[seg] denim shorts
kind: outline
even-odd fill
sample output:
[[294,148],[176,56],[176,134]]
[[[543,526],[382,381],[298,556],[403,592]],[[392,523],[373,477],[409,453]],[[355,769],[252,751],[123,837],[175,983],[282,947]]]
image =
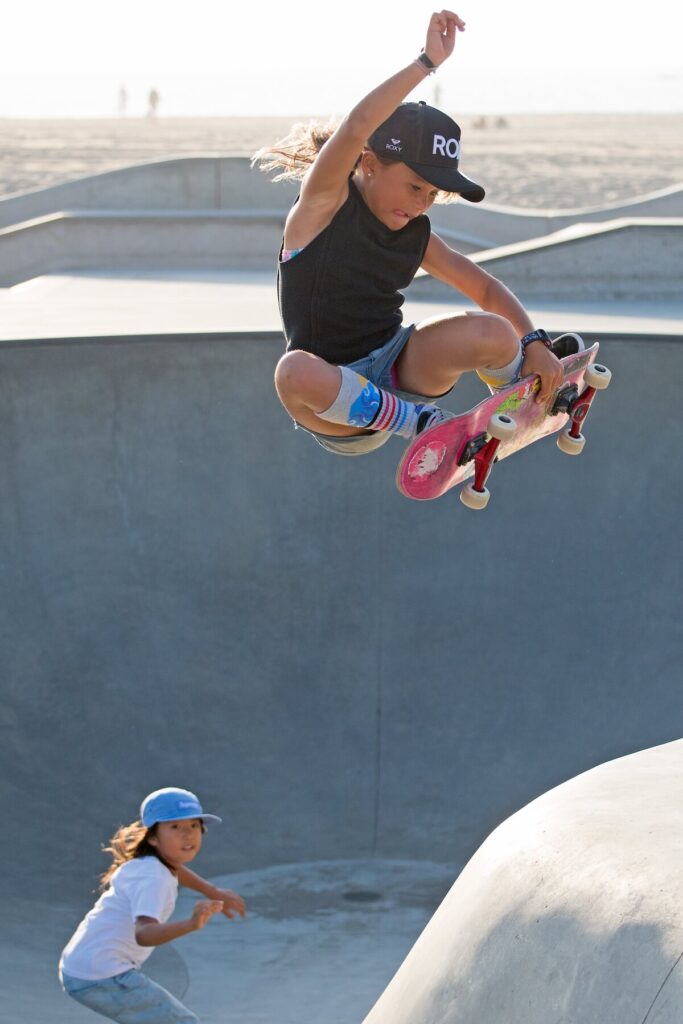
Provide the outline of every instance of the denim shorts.
[[198,1018],[165,989],[134,968],[125,972],[104,980],[88,980],[75,978],[61,972],[60,977],[64,991],[82,1005],[120,1024],[198,1024]]
[[[346,365],[379,387],[409,401],[418,402],[432,402],[434,398],[400,390],[397,386],[395,366],[397,360],[415,328],[415,324],[407,326],[401,326],[389,340],[366,356]],[[296,425],[301,429],[307,430],[323,448],[332,453],[349,456],[366,454],[377,449],[387,442],[392,435],[386,431],[375,431],[370,433],[345,436],[330,436]]]

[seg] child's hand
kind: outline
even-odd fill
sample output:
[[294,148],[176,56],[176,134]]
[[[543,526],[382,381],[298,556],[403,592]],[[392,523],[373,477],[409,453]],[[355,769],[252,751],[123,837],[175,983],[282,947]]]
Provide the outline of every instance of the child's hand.
[[235,911],[244,919],[246,912],[246,904],[242,897],[233,891],[228,889],[221,889],[217,888],[216,891],[217,898],[222,901],[223,906],[222,911],[227,918],[233,919]]
[[445,10],[432,14],[428,28],[424,51],[433,63],[438,66],[442,63],[452,54],[455,43],[456,30],[465,31],[465,23],[458,15],[450,11]]
[[222,900],[201,900],[196,903],[192,911],[191,918],[192,923],[195,930],[201,930],[213,914],[223,911],[224,908]]
[[521,372],[522,377],[536,373],[540,378],[540,389],[535,401],[541,405],[546,404],[555,389],[561,385],[563,377],[563,371],[561,361],[541,342],[534,341],[527,346]]

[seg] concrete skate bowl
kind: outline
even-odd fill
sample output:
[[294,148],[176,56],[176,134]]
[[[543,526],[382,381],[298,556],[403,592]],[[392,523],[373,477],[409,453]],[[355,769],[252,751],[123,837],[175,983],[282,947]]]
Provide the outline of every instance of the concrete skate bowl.
[[[334,459],[293,428],[273,395],[272,372],[282,341],[273,335],[5,342],[0,348],[0,458],[2,462],[2,798],[15,827],[1,885],[5,913],[3,986],[7,1005],[28,1024],[88,1018],[58,994],[53,967],[106,862],[97,849],[117,824],[135,816],[140,796],[159,785],[186,785],[227,822],[211,834],[197,867],[203,874],[273,872],[312,862],[375,865],[372,886],[380,886],[389,862],[442,865],[425,903],[425,921],[460,869],[496,825],[536,796],[598,763],[680,737],[680,466],[670,447],[678,433],[682,346],[676,341],[605,343],[600,352],[615,378],[589,415],[586,450],[579,460],[563,457],[550,439],[497,466],[486,513],[470,513],[454,497],[420,505],[398,495],[392,480],[402,444],[394,440],[368,459]],[[299,1018],[320,1019],[320,990],[338,986],[341,1010],[331,1023],[362,1019],[403,958],[385,966],[355,1005],[351,1000],[366,947],[356,945],[301,1007],[291,998]],[[190,992],[216,991],[220,1006],[205,1020],[226,1020],[230,967],[223,965],[209,985],[191,980]],[[483,396],[475,379],[459,384],[449,406],[463,410]],[[264,982],[250,993],[252,1021],[289,1020],[281,1014],[263,1015]],[[283,959],[293,993],[305,965]],[[193,947],[166,952],[168,970]],[[380,951],[391,930],[380,930],[373,944]],[[296,935],[296,906],[286,933]]]

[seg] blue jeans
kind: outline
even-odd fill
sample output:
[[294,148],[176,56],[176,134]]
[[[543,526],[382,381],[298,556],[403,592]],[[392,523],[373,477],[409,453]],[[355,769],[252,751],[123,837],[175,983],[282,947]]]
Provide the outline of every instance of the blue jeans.
[[152,981],[135,968],[113,977],[101,980],[78,979],[62,973],[61,980],[65,992],[82,1005],[120,1024],[199,1024],[197,1016],[190,1011],[161,986]]

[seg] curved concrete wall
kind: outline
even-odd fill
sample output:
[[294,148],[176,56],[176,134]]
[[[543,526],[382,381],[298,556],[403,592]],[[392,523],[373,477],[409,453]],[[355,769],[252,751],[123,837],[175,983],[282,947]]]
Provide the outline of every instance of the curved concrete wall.
[[469,234],[482,240],[481,248],[489,248],[541,237],[566,228],[576,223],[597,223],[622,218],[683,217],[683,184],[631,199],[598,207],[592,206],[568,210],[542,211],[530,211],[487,204],[479,205],[461,201],[454,205],[446,205],[433,208],[433,220],[438,229],[450,229],[458,233]]
[[65,210],[203,210],[288,209],[297,192],[296,186],[288,183],[273,183],[262,173],[252,168],[247,158],[207,156],[157,161],[94,175],[57,185],[0,199],[0,228]]
[[[222,211],[126,212],[80,211],[48,216],[0,231],[0,286],[10,286],[41,274],[79,270],[128,269],[236,268],[256,270],[274,266],[285,219],[275,212],[257,214]],[[683,218],[618,220],[598,225],[578,225],[546,238],[477,253],[472,257],[524,298],[580,301],[623,299],[680,299],[683,270]],[[423,273],[417,277],[414,289],[416,296],[450,299],[453,290]]]
[[466,867],[385,992],[366,1019],[366,1024],[544,1024],[551,1020],[611,1024],[677,1024],[683,1017],[683,744],[682,740],[605,764],[549,792],[506,821],[488,839]]
[[[252,270],[273,264],[282,233],[285,215],[297,191],[293,184],[272,183],[243,158],[202,158],[164,161],[110,172],[0,201],[0,288],[43,274],[73,270],[130,268],[233,267]],[[469,254],[487,250],[478,260],[524,296],[587,300],[594,298],[678,298],[680,294],[680,266],[683,186],[622,204],[559,215],[486,208],[466,203],[432,208],[432,223],[456,249]],[[678,217],[663,217],[664,211],[677,211]]]
[[[501,280],[523,299],[563,301],[680,299],[683,276],[683,218],[642,219],[622,219],[594,225],[578,224],[547,237],[478,253],[471,257],[476,263]],[[427,275],[420,275],[413,286],[413,295],[447,300],[452,296],[452,289]]]
[[[272,369],[283,347],[278,337],[259,336],[1,344],[0,349],[0,564],[0,676],[3,686],[2,805],[14,809],[13,853],[0,878],[5,894],[21,892],[28,870],[40,879],[40,901],[65,903],[103,868],[96,842],[107,839],[114,823],[135,815],[140,794],[167,783],[187,785],[227,813],[201,861],[207,874],[299,861],[376,856],[449,862],[455,873],[499,822],[542,792],[603,760],[681,736],[679,593],[682,491],[680,465],[663,439],[678,436],[683,348],[677,343],[607,344],[600,350],[615,379],[590,413],[585,454],[569,460],[548,440],[497,466],[486,513],[470,513],[453,495],[433,503],[411,503],[395,491],[394,472],[403,445],[394,439],[368,459],[334,459],[291,425],[272,391]],[[450,407],[468,408],[485,393],[477,379],[466,379],[455,390]]]
[[191,268],[259,270],[271,266],[274,273],[285,217],[267,211],[256,215],[222,211],[183,211],[151,213],[143,211],[114,212],[110,211],[80,211],[50,215],[0,231],[0,287],[7,287],[44,274],[94,270]]
[[[163,160],[102,173],[62,184],[0,199],[0,228],[65,210],[197,210],[222,209],[259,211],[276,209],[281,213],[286,212],[297,192],[296,184],[271,181],[242,157],[208,156]],[[431,214],[435,227],[476,240],[477,248],[487,248],[545,235],[574,223],[610,220],[620,217],[679,217],[683,215],[683,184],[623,202],[563,211],[527,211],[461,201],[455,205],[435,206]]]

